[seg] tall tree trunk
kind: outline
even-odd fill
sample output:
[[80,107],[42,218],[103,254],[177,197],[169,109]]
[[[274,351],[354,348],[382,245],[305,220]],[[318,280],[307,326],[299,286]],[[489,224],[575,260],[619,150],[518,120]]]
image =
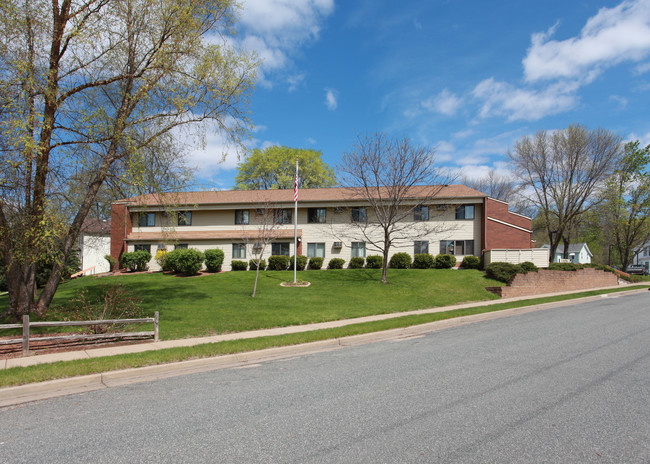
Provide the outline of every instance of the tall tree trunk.
[[34,308],[34,298],[36,290],[36,268],[35,264],[25,264],[21,265],[14,261],[7,269],[6,273],[9,299],[9,306],[8,311],[17,321],[24,315],[30,314]]

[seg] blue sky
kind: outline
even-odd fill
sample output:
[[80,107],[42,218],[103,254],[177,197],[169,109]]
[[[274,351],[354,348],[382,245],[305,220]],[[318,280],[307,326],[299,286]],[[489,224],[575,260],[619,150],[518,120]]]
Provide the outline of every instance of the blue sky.
[[[625,138],[650,144],[650,0],[614,1],[551,0],[532,2],[461,0],[448,1],[432,0],[243,0],[237,42],[242,47],[256,52],[262,60],[257,86],[250,103],[253,132],[245,144],[249,149],[277,145],[320,150],[326,162],[335,168],[343,152],[352,148],[356,133],[382,131],[395,136],[407,136],[416,144],[434,146],[439,163],[470,177],[480,177],[492,169],[501,174],[510,174],[505,154],[518,138],[542,130],[562,129],[573,123],[612,130]],[[209,134],[205,149],[193,151],[191,163],[201,167],[197,177],[203,188],[232,189],[238,157],[243,154],[217,134]]]

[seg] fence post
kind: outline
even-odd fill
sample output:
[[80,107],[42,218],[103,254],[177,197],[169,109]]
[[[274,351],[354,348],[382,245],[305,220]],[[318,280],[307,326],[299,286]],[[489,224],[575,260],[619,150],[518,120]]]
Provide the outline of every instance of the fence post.
[[154,314],[154,342],[158,342],[159,340],[159,313],[157,310]]
[[29,324],[29,315],[23,315],[22,319],[23,325],[23,340],[22,344],[23,356],[28,356],[29,354],[29,331],[30,333]]

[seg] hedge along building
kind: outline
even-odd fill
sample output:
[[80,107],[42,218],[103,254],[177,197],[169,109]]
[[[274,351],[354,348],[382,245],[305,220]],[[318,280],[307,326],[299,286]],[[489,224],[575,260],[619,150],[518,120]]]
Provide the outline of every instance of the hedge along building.
[[[202,251],[213,248],[222,249],[225,255],[223,269],[229,271],[232,260],[249,260],[257,256],[263,233],[269,234],[270,244],[264,251],[263,260],[273,254],[317,256],[324,258],[324,266],[331,258],[342,258],[348,263],[351,257],[381,254],[372,245],[372,241],[381,241],[384,232],[373,226],[374,214],[372,208],[359,189],[348,188],[300,189],[297,217],[298,246],[294,250],[294,203],[292,190],[228,191],[185,192],[169,194],[151,194],[118,201],[112,204],[111,239],[111,255],[118,260],[123,252],[145,249],[155,256],[158,249],[195,248]],[[405,252],[412,255],[419,253],[446,253],[454,255],[460,262],[465,255],[481,255],[485,250],[493,248],[531,248],[531,219],[508,211],[508,205],[462,185],[413,187],[412,196],[403,202],[403,207],[413,211],[404,220],[407,224],[395,238],[389,253]],[[264,232],[262,223],[268,220],[270,213],[274,223],[271,231]],[[158,267],[152,258],[149,267],[155,271]]]

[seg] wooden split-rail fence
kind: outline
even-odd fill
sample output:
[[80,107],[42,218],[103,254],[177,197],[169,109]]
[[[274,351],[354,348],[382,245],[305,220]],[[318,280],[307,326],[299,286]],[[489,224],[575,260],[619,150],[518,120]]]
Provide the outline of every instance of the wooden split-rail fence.
[[60,340],[64,341],[85,340],[96,340],[118,338],[145,337],[152,336],[156,343],[159,339],[159,314],[156,310],[154,317],[146,318],[99,320],[87,321],[59,321],[29,322],[29,315],[24,315],[22,324],[0,324],[0,330],[5,329],[15,329],[22,328],[22,338],[4,340],[0,340],[0,345],[5,345],[22,343],[22,351],[24,357],[30,355],[30,328],[41,327],[95,326],[96,325],[153,323],[154,327],[153,331],[94,334],[61,335],[40,337],[34,339],[40,341],[49,341]]

